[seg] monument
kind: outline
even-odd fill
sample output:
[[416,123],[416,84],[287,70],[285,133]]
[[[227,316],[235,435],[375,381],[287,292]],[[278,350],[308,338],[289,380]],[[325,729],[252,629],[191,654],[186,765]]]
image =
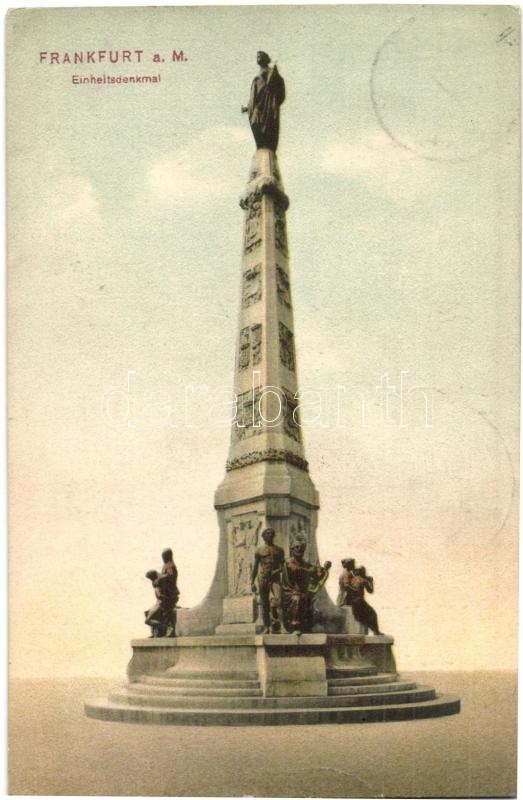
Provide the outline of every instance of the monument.
[[[458,713],[460,705],[458,698],[437,696],[435,690],[398,677],[392,650],[393,638],[379,633],[369,636],[350,606],[333,604],[323,585],[330,563],[319,566],[316,533],[319,499],[306,462],[298,409],[298,378],[286,219],[289,200],[285,193],[276,155],[279,135],[280,107],[285,98],[285,82],[267,54],[260,51],[257,56],[260,72],[253,81],[247,111],[256,146],[247,185],[239,203],[244,213],[243,246],[240,280],[240,305],[233,387],[237,394],[237,416],[232,425],[225,477],[214,494],[220,532],[216,570],[209,592],[199,607],[177,610],[176,635],[133,640],[127,687],[85,705],[87,715],[96,719],[161,724],[234,725],[377,721],[420,718]],[[264,573],[263,558],[271,567]]]

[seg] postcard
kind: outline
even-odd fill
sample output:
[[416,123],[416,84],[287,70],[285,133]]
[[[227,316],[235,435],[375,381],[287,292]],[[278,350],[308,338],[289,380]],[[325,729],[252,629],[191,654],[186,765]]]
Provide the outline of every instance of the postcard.
[[520,338],[520,11],[512,6],[266,5],[259,6],[14,9],[7,14],[7,69],[10,741],[11,795],[343,797],[482,797],[515,795],[516,775],[517,568]]

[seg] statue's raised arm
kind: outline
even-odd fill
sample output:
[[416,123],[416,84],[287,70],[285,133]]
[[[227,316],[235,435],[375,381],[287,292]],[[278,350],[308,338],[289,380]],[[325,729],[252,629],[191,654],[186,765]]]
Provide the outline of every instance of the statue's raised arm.
[[248,113],[251,128],[257,148],[267,148],[275,152],[277,148],[279,135],[279,109],[285,98],[285,85],[283,79],[279,73],[276,65],[270,66],[270,58],[267,53],[260,50],[257,54],[257,62],[260,67],[260,74],[253,79],[248,106],[241,108]]

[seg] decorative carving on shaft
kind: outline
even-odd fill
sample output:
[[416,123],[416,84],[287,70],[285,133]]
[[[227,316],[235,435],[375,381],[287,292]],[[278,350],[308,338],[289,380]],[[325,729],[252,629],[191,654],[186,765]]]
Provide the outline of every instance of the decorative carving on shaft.
[[275,213],[275,245],[277,249],[281,251],[284,255],[288,254],[286,230],[285,213],[280,209],[276,208]]
[[270,448],[262,451],[254,451],[230,460],[226,461],[226,471],[232,471],[252,464],[259,463],[264,461],[276,463],[288,463],[308,473],[308,462],[304,459],[292,452],[283,449]]
[[[262,423],[260,412],[260,404],[262,391],[258,388],[254,393],[254,399],[252,389],[237,396],[237,418],[233,425],[232,438],[235,442],[258,434],[267,429]],[[282,388],[282,392],[285,399],[283,419],[278,420],[277,424],[271,426],[272,431],[277,426],[283,425],[283,432],[292,439],[298,443],[302,441],[298,410],[298,402],[287,389]]]
[[279,325],[279,340],[280,362],[290,371],[295,373],[295,360],[294,339],[293,334],[280,320]]
[[263,428],[261,424],[260,409],[260,402],[261,390],[257,389],[254,393],[254,399],[252,390],[238,395],[237,402],[237,417],[236,421],[233,425],[233,439],[239,441],[262,432]]
[[254,199],[252,203],[246,208],[245,226],[244,233],[244,252],[247,254],[252,252],[261,245],[261,198],[259,199]]
[[243,328],[240,333],[239,360],[238,367],[240,372],[247,369],[251,362],[251,354],[252,356],[252,366],[258,365],[261,361],[262,333],[262,328],[261,324],[256,324],[252,326]]
[[290,283],[289,278],[285,271],[277,264],[276,269],[277,295],[280,303],[290,309],[291,309]]
[[242,307],[246,308],[255,303],[261,300],[262,296],[261,269],[261,264],[257,264],[244,272],[243,276],[242,299]]
[[251,327],[251,338],[252,336],[251,345],[252,359],[253,367],[257,365],[261,362],[262,334],[262,324],[256,324]]
[[298,407],[298,403],[292,394],[287,389],[282,389],[286,399],[286,405],[285,416],[283,421],[285,434],[297,442],[302,442],[301,429],[299,421]]
[[250,358],[250,329],[247,327],[241,330],[240,334],[239,357],[239,364],[238,366],[240,371],[244,370],[249,366]]

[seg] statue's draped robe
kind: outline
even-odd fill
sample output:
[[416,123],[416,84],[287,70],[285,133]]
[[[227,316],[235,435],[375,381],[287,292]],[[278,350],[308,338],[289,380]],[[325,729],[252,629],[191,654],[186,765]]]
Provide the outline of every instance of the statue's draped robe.
[[164,633],[164,610],[162,601],[163,599],[162,594],[156,582],[153,585],[156,601],[155,605],[145,612],[145,624],[151,626],[152,636],[162,636]]
[[271,68],[263,69],[259,75],[255,77],[252,84],[250,97],[248,105],[248,112],[249,120],[257,148],[267,148],[273,151],[277,149],[279,134],[279,108],[285,97],[285,87],[283,79],[275,66]]
[[284,621],[286,629],[292,631],[311,632],[313,623],[313,603],[315,595],[325,582],[328,576],[328,570],[318,565],[314,565],[304,560],[290,558],[284,565],[282,573],[282,583],[284,603]]
[[345,569],[340,576],[339,583],[340,590],[337,601],[338,606],[351,606],[355,618],[357,622],[370,629],[375,633],[379,632],[378,618],[375,610],[368,604],[364,598],[365,590],[372,594],[374,590],[374,579],[370,576],[365,576],[363,582],[355,581],[355,576],[353,572]]
[[159,577],[158,581],[163,597],[162,607],[164,628],[166,636],[175,636],[177,614],[176,607],[180,594],[177,584],[177,578],[178,576],[177,569],[173,561],[170,561],[165,564]]

